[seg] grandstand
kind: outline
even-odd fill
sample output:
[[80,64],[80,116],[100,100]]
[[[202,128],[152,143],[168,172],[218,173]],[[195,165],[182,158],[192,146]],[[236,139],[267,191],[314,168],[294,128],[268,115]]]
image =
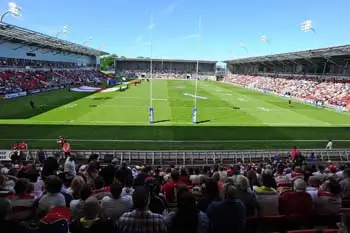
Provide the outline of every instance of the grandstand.
[[[164,59],[157,59],[152,58],[152,62],[153,70],[155,78],[166,78],[187,79],[191,79],[195,77],[197,66],[197,60],[186,60]],[[151,60],[148,58],[116,58],[115,61],[115,72],[117,75],[134,77],[149,76],[150,68],[150,64]],[[201,78],[213,79],[215,74],[216,68],[216,61],[203,61],[199,60],[198,63],[198,73]]]
[[350,59],[350,45],[345,45],[341,46],[337,46],[296,52],[285,53],[265,56],[244,58],[226,61],[227,67],[232,73],[239,74],[251,74],[274,75],[304,75],[308,77],[321,77],[328,78],[333,76],[337,76],[336,79],[341,79],[341,76],[350,76],[350,67],[349,63]]

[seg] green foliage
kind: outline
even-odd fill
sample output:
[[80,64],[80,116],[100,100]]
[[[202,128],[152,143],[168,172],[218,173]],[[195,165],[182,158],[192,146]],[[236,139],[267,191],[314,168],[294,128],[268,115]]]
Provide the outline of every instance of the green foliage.
[[114,62],[115,58],[119,57],[115,54],[113,54],[111,55],[105,56],[101,58],[100,62],[100,66],[101,70],[106,70],[115,68],[114,67]]

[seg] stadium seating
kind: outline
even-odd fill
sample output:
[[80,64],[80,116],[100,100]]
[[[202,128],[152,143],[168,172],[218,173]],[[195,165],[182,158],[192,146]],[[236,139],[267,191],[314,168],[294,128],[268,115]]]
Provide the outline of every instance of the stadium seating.
[[346,99],[350,92],[350,86],[348,83],[341,80],[333,79],[323,80],[315,79],[308,79],[307,76],[301,76],[297,77],[295,76],[289,77],[285,76],[281,77],[256,76],[244,75],[230,75],[221,80],[224,82],[231,83],[242,87],[254,89],[261,91],[274,93],[280,95],[288,95],[303,101],[323,101],[327,104],[336,106],[345,107],[346,105]]

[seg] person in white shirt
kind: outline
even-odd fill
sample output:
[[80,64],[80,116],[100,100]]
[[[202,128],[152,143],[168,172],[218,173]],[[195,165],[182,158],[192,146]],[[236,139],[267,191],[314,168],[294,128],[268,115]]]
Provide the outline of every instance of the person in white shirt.
[[331,150],[333,145],[333,144],[332,140],[329,140],[326,146],[326,150],[327,149]]
[[110,218],[113,221],[117,221],[120,217],[123,214],[132,210],[133,208],[133,204],[132,197],[128,195],[122,196],[121,197],[122,190],[122,186],[120,182],[119,181],[115,181],[111,186],[111,190],[112,198],[107,196],[102,199],[101,204],[102,209],[104,213],[104,217]]
[[71,155],[72,156],[68,156],[65,162],[64,167],[64,172],[65,172],[73,176],[74,178],[76,175],[76,171],[75,160],[75,156]]

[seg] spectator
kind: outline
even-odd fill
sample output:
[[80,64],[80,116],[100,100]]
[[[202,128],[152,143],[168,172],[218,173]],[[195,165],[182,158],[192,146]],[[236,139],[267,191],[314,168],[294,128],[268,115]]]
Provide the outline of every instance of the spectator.
[[162,188],[164,192],[166,201],[172,203],[176,203],[177,199],[176,194],[177,190],[177,186],[184,183],[179,180],[180,176],[179,173],[177,170],[173,170],[171,173],[171,180],[164,184]]
[[45,183],[45,189],[46,193],[39,201],[39,209],[43,209],[52,208],[58,206],[66,206],[66,202],[65,197],[64,195],[60,193],[62,186],[62,182],[58,177],[54,175],[51,175],[46,178]]
[[332,150],[333,144],[332,140],[330,139],[327,144],[326,147],[326,149],[331,150]]
[[202,187],[203,194],[203,198],[199,201],[198,205],[198,209],[203,212],[207,212],[207,209],[210,204],[215,201],[220,201],[220,192],[217,184],[214,179],[210,178],[209,178],[204,181],[204,185]]
[[68,156],[65,161],[64,166],[64,172],[69,174],[74,177],[76,176],[76,171],[75,160],[75,156],[73,155],[69,156]]
[[86,184],[84,184],[84,185],[80,190],[79,195],[79,199],[77,200],[72,200],[70,204],[70,207],[72,215],[72,220],[76,220],[79,219],[83,217],[83,213],[85,202],[92,194],[92,189],[90,185]]
[[102,199],[101,206],[104,213],[104,216],[110,219],[114,222],[116,222],[123,213],[128,212],[132,210],[133,206],[132,198],[131,197],[127,195],[125,196],[121,196],[122,190],[122,186],[120,182],[116,180],[111,186],[111,193],[112,197],[107,196]]
[[110,186],[105,186],[104,179],[101,177],[97,177],[94,182],[95,185],[93,191],[93,196],[96,197],[100,202],[104,197],[109,196],[107,197],[112,197],[111,193],[110,192]]
[[122,195],[123,196],[127,195],[131,197],[132,197],[132,195],[134,191],[133,185],[133,181],[132,179],[128,179],[125,184],[125,187],[123,187],[122,192],[121,196]]
[[133,181],[132,171],[128,168],[126,163],[124,162],[123,162],[120,168],[116,170],[116,172],[115,177],[120,181],[123,186],[127,186],[125,185],[132,183]]
[[148,204],[150,200],[150,190],[146,187],[137,187],[133,194],[133,201],[135,210],[131,212],[125,213],[121,216],[118,222],[118,233],[166,233],[167,231],[163,216],[158,214],[155,214],[149,211]]
[[115,233],[115,224],[114,224],[110,221],[106,220],[102,220],[99,216],[100,212],[101,212],[101,208],[98,201],[95,197],[91,197],[86,200],[86,201],[84,205],[84,217],[80,219],[78,219],[72,222],[70,226],[70,232],[73,233],[96,233],[100,232],[107,233]]
[[324,182],[324,183],[317,192],[316,196],[313,200],[315,206],[314,208],[314,212],[321,215],[336,214],[340,213],[341,203],[341,199],[340,194],[341,190],[340,186],[335,180],[331,179]]
[[244,205],[246,210],[246,213],[247,217],[255,216],[258,212],[258,204],[256,200],[255,195],[251,192],[249,190],[250,188],[249,181],[246,177],[242,175],[238,175],[237,179],[236,180],[236,198],[240,200]]
[[350,208],[350,169],[348,168],[344,170],[342,175],[344,179],[340,182],[341,191],[342,205],[343,208]]
[[228,229],[230,232],[241,233],[245,232],[245,225],[246,211],[244,205],[241,201],[236,198],[236,189],[233,184],[225,183],[221,191],[222,199],[224,201],[218,202],[214,202],[209,205],[208,209],[207,214],[211,222],[210,231],[208,232],[214,233],[227,232]]
[[20,233],[27,233],[29,229],[28,228],[28,227],[24,224],[9,220],[9,217],[11,212],[12,206],[11,208],[11,203],[8,199],[2,198],[0,198],[0,229],[1,229],[7,232]]
[[79,199],[79,196],[82,188],[85,184],[85,183],[84,179],[80,176],[75,176],[72,181],[69,188],[66,191],[67,194],[71,195],[73,199]]
[[280,195],[279,200],[279,213],[283,215],[309,215],[312,213],[313,207],[313,203],[310,193],[309,195],[306,191],[307,186],[304,180],[300,178],[297,178],[293,183],[293,191],[291,192],[285,192]]
[[109,164],[101,169],[100,174],[101,177],[103,177],[105,185],[110,186],[113,182],[115,178],[116,172],[116,164],[117,160],[115,159],[113,159],[110,164]]
[[149,168],[147,167],[143,167],[141,170],[141,171],[136,177],[134,181],[134,187],[139,186],[143,186],[145,183],[146,178],[149,177]]
[[9,199],[11,202],[12,207],[12,211],[10,217],[11,220],[19,221],[23,221],[27,220],[31,218],[35,212],[35,198],[27,193],[29,182],[29,181],[23,178],[20,178],[16,183],[14,189],[15,191],[15,195],[10,196]]
[[254,189],[256,196],[257,201],[259,205],[260,214],[263,216],[269,216],[278,215],[278,195],[276,190],[272,187],[274,184],[274,178],[269,174],[264,173],[263,175],[262,173],[262,186],[260,187],[254,187]]
[[43,180],[45,180],[45,178],[51,175],[57,174],[56,173],[57,169],[58,171],[59,165],[55,157],[49,156],[44,162],[41,175]]
[[166,201],[163,197],[159,195],[159,188],[157,184],[157,181],[153,178],[147,178],[145,182],[145,186],[150,190],[150,199],[149,208],[152,213],[163,214],[164,211],[166,207]]
[[190,192],[186,192],[181,195],[179,195],[178,200],[178,208],[176,212],[170,212],[166,217],[167,227],[169,233],[180,233],[178,232],[187,233],[207,233],[209,228],[209,220],[206,214],[197,210],[194,195]]

